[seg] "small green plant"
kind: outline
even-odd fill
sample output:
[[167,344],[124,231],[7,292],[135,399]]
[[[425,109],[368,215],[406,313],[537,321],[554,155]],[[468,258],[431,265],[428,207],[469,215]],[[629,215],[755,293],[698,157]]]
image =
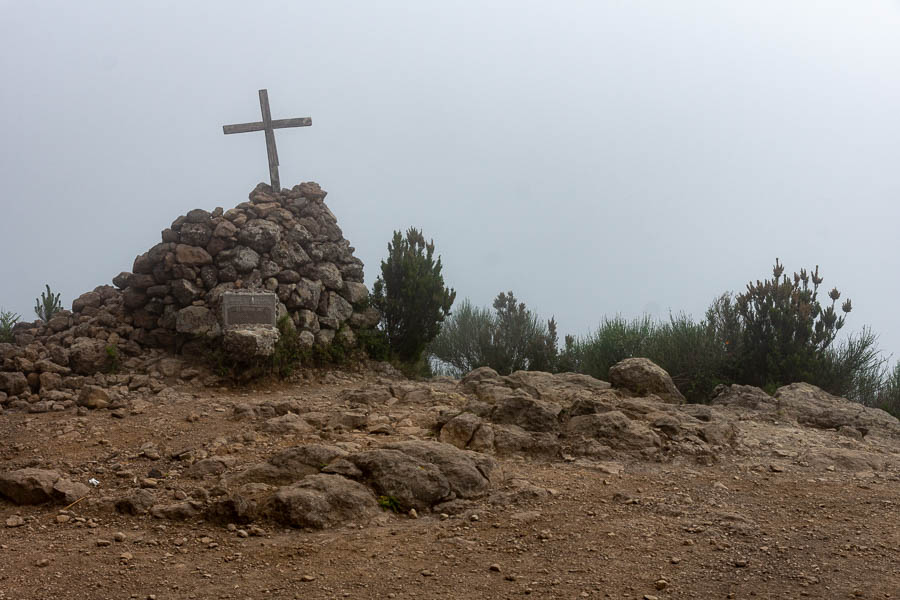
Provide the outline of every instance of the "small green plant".
[[14,341],[12,330],[14,326],[19,320],[20,316],[10,311],[0,310],[0,343],[10,343]]
[[109,344],[105,347],[105,351],[107,358],[107,372],[115,374],[120,370],[120,359],[118,349],[115,344]]
[[62,309],[59,293],[54,294],[49,285],[46,285],[46,291],[41,293],[41,297],[36,299],[35,312],[38,318],[47,323],[53,316]]
[[422,232],[411,227],[404,238],[398,230],[394,232],[393,240],[388,245],[388,258],[381,263],[381,274],[373,285],[372,304],[382,315],[381,327],[386,335],[392,355],[403,362],[415,363],[420,361],[427,345],[439,333],[442,322],[448,316],[455,297],[455,291],[446,287],[441,272],[442,266],[440,257],[434,259],[434,242],[426,242]]
[[395,513],[402,513],[406,512],[400,501],[396,497],[389,495],[380,495],[377,501],[379,505],[385,510],[389,510]]

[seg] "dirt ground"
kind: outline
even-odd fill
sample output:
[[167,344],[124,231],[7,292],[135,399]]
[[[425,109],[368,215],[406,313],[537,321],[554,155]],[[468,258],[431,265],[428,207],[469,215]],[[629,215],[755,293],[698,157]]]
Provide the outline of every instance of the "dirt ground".
[[[662,463],[624,455],[608,462],[568,457],[553,462],[517,456],[499,458],[501,473],[490,496],[458,505],[452,513],[396,514],[386,510],[373,521],[318,531],[288,529],[266,520],[249,527],[121,515],[85,501],[71,506],[21,506],[0,501],[0,599],[77,599],[440,598],[614,598],[618,599],[719,598],[900,598],[900,477],[896,470],[856,472],[806,467],[791,457],[789,435],[777,445],[781,452],[735,451],[706,462],[683,456]],[[100,482],[91,494],[111,494],[131,487],[152,468],[170,466],[141,456],[138,450],[149,441],[171,450],[202,449],[250,463],[311,436],[256,434],[252,424],[232,418],[234,404],[297,397],[322,407],[349,386],[360,385],[361,376],[328,374],[305,381],[256,389],[237,390],[182,387],[170,395],[150,398],[122,419],[104,411],[32,414],[8,412],[0,416],[0,457],[5,469],[32,466],[57,469],[82,482],[93,476]],[[314,438],[372,447],[391,439],[423,438],[428,433],[411,425],[387,436],[358,431],[321,432]],[[178,498],[196,484],[174,478],[157,492]],[[404,414],[393,414],[394,422],[404,424]]]

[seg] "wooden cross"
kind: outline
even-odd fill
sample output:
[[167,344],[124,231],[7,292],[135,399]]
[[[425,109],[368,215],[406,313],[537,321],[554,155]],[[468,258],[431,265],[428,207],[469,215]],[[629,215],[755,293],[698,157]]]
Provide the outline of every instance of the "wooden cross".
[[274,192],[280,192],[281,188],[278,169],[279,163],[273,129],[284,128],[311,126],[311,117],[272,120],[269,105],[267,89],[260,89],[259,94],[260,106],[263,121],[257,122],[229,125],[222,126],[224,134],[229,134],[259,131],[265,131],[267,151],[271,183]]

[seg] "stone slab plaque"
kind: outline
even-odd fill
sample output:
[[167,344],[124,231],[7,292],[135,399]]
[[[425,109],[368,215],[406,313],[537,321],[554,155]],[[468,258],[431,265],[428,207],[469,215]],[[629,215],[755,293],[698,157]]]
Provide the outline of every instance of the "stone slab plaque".
[[225,292],[222,299],[222,314],[225,327],[240,325],[263,325],[276,326],[277,297],[274,293],[264,292],[245,293]]

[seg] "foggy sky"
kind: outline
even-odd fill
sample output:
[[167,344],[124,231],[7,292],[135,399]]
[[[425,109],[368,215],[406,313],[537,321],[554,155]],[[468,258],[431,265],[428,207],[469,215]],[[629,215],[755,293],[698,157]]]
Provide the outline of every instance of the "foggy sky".
[[276,131],[283,186],[317,180],[329,193],[326,201],[366,267],[366,284],[373,283],[393,230],[417,226],[435,241],[447,283],[477,304],[488,306],[499,291],[511,290],[546,319],[555,314],[561,334],[587,334],[605,316],[688,312],[699,318],[716,295],[769,275],[776,256],[792,271],[820,265],[826,291],[835,285],[854,302],[846,330],[872,326],[884,350],[900,355],[900,244],[897,233],[900,214],[900,3],[807,1],[449,2],[19,2],[0,0],[0,253],[0,306],[33,321],[34,299],[48,282],[70,308],[72,299],[130,268],[134,258],[160,240],[159,232],[191,208],[233,207],[268,176],[263,133],[223,136],[221,125],[259,120],[257,89],[268,87],[273,119],[312,116],[313,127]]

